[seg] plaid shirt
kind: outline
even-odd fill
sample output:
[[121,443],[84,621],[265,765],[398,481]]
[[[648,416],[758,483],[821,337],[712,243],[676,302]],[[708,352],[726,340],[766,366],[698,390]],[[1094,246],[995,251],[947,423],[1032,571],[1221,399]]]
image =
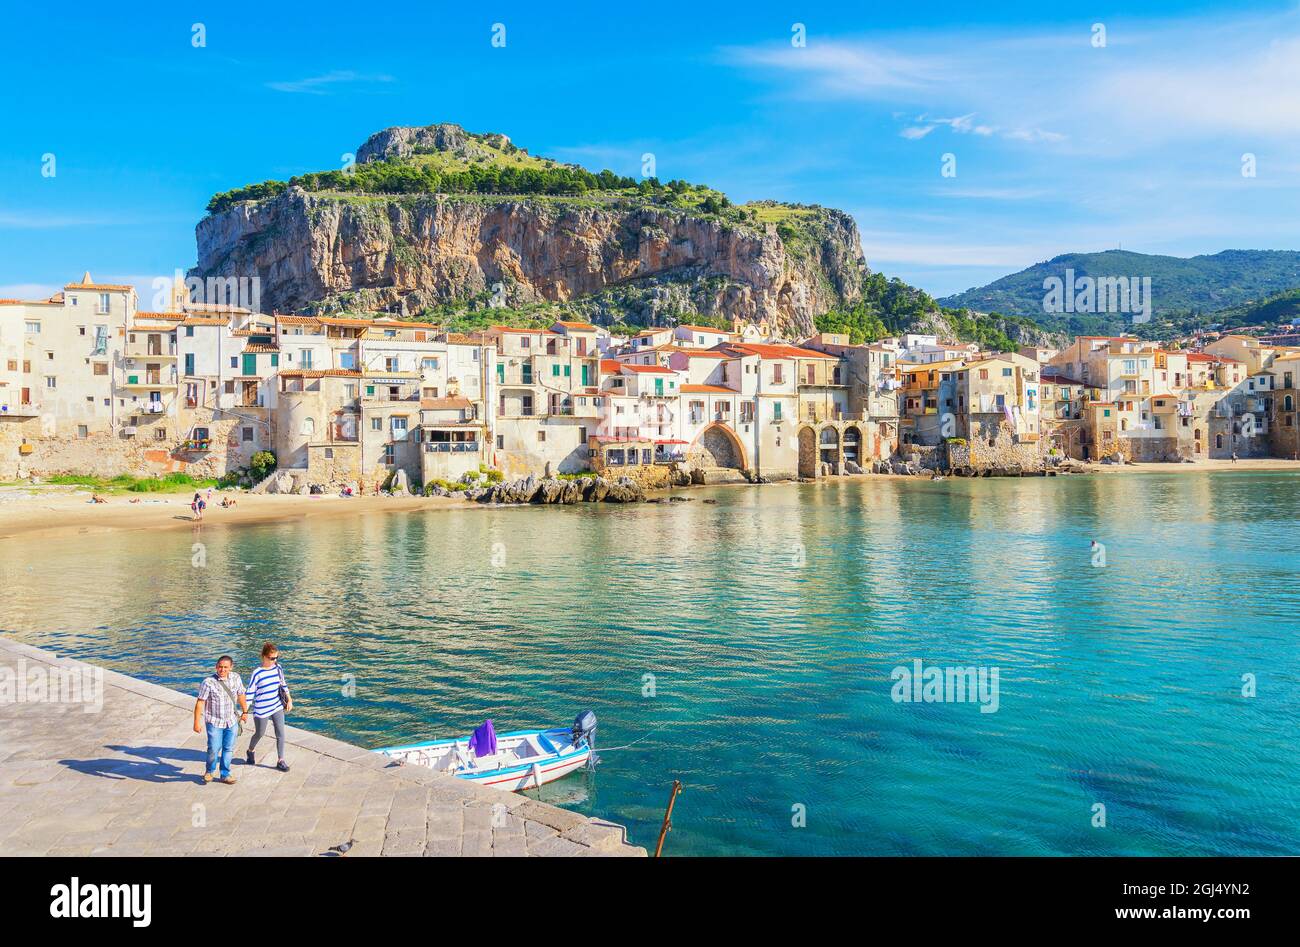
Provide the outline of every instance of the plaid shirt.
[[245,688],[239,675],[232,670],[223,681],[214,674],[204,678],[196,698],[204,703],[204,720],[220,728],[226,728],[236,725],[237,715],[235,703],[226,692],[226,687],[235,697],[245,693]]

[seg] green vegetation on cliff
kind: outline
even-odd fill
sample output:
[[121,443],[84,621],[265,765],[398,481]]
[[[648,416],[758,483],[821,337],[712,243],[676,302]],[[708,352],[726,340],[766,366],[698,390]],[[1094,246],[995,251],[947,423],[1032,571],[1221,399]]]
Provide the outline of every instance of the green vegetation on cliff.
[[814,320],[818,331],[848,334],[852,344],[862,344],[908,332],[932,333],[964,342],[976,342],[985,350],[1014,351],[1019,344],[1035,341],[1044,334],[1033,321],[1019,317],[971,312],[967,310],[940,307],[927,293],[898,279],[875,273],[866,277],[862,300],[847,309],[830,311]]

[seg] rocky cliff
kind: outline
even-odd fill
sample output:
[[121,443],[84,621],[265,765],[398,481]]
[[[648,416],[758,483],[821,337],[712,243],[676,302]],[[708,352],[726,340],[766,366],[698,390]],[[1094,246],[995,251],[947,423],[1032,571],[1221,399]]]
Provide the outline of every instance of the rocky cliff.
[[[461,305],[557,303],[598,321],[660,324],[699,315],[762,321],[794,334],[812,332],[814,316],[858,300],[867,272],[855,223],[847,214],[825,208],[767,204],[712,213],[655,204],[627,188],[572,196],[459,193],[374,194],[305,189],[291,182],[272,198],[237,201],[199,222],[197,276],[260,277],[262,308],[290,311],[340,307],[417,314],[436,306]],[[475,165],[502,154],[523,155],[502,136],[470,136],[455,126],[430,126],[424,129],[393,128],[376,134],[358,151],[360,159],[394,164],[433,154]]]

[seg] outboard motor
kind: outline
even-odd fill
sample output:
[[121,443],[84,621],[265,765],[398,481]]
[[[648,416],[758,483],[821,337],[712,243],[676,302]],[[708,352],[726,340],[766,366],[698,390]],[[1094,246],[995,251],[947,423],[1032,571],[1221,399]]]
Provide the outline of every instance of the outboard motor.
[[587,765],[589,769],[593,768],[598,760],[595,750],[594,736],[597,726],[597,720],[593,711],[585,710],[576,715],[572,728],[572,744],[576,748],[585,738],[591,751]]

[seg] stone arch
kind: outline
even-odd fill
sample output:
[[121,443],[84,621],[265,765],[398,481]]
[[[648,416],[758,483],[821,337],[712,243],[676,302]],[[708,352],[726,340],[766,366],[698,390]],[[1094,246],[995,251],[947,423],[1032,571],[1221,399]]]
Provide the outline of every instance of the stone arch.
[[819,472],[817,434],[815,428],[809,425],[803,425],[798,432],[798,471],[800,477],[815,478]]
[[744,446],[733,431],[728,427],[720,423],[714,423],[702,430],[693,443],[688,454],[694,466],[725,468],[740,470],[746,470],[749,466]]
[[861,465],[864,459],[863,448],[864,439],[862,430],[859,426],[851,424],[845,427],[842,434],[842,445],[843,459],[846,465],[849,461]]
[[823,465],[829,465],[829,469],[832,474],[839,474],[841,465],[840,442],[840,433],[833,424],[827,424],[820,429],[818,436],[818,462]]

